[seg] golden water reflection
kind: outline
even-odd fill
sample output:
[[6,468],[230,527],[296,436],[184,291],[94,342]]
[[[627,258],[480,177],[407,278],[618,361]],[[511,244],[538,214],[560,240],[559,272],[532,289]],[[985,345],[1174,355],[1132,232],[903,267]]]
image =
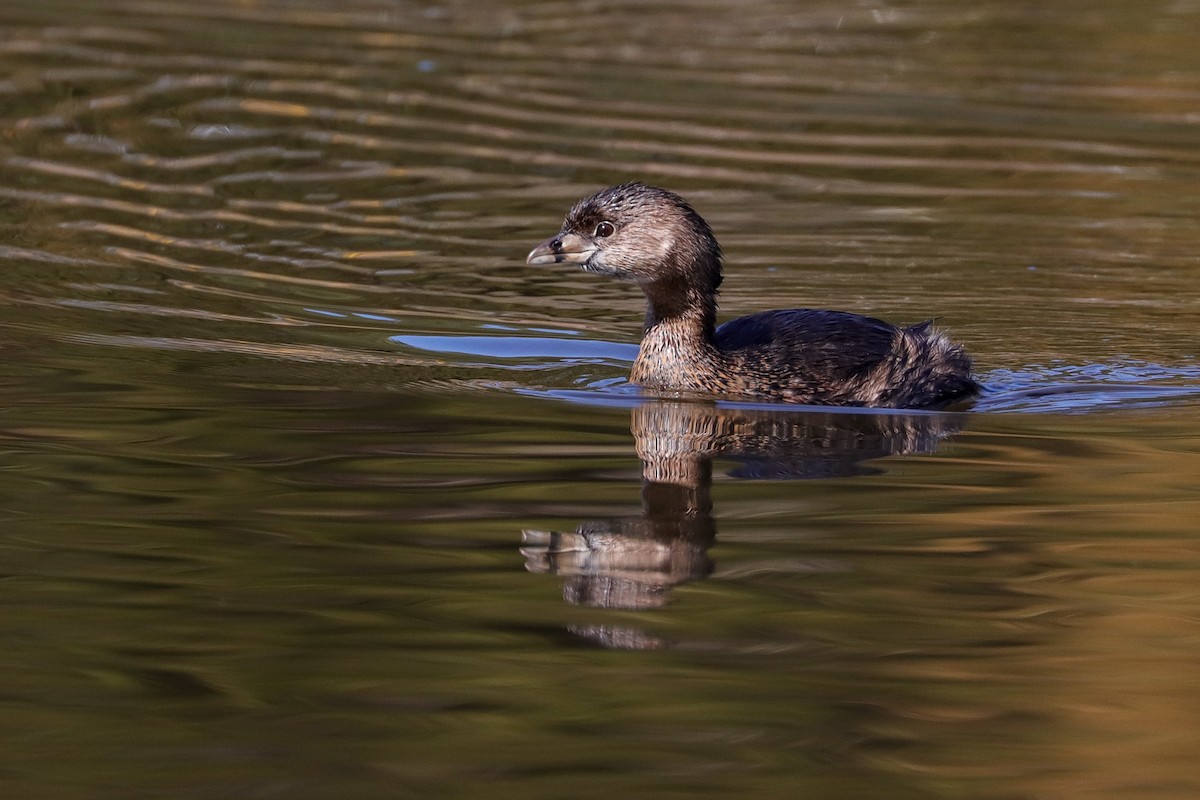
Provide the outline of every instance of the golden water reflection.
[[[1191,755],[1200,751],[1200,686],[1193,657],[1200,634],[1200,594],[1193,580],[1200,557],[1200,540],[1180,535],[1181,519],[1197,508],[1195,439],[1164,432],[1140,441],[1079,437],[1066,419],[1035,431],[980,416],[755,412],[684,402],[649,402],[632,410],[631,427],[642,470],[642,508],[638,514],[581,521],[573,531],[525,530],[522,549],[528,571],[558,576],[567,603],[596,609],[566,627],[577,640],[612,650],[673,650],[691,664],[752,664],[756,678],[786,690],[782,709],[758,709],[757,700],[729,685],[727,700],[747,718],[768,719],[789,709],[823,718],[793,724],[815,737],[803,747],[882,780],[895,780],[897,796],[919,796],[941,785],[957,797],[1188,798],[1200,787],[1200,771]],[[714,462],[734,464],[729,476],[741,478],[823,479],[838,512],[836,542],[819,536],[832,522],[816,508],[810,531],[798,526],[786,553],[812,553],[810,574],[786,575],[779,560],[761,572],[739,561],[736,543],[727,569],[712,563],[722,505],[713,498]],[[926,456],[949,449],[936,463],[941,491],[962,496],[927,509],[880,511],[882,485],[921,485],[919,465],[907,480],[871,482],[888,468],[887,456]],[[666,609],[679,586],[707,579],[711,586]],[[845,503],[861,476],[863,504],[856,512]],[[994,469],[975,485],[973,463]],[[770,543],[755,542],[764,563]],[[752,616],[737,604],[759,603]],[[745,519],[729,525],[745,535]],[[630,612],[649,615],[642,627]],[[1013,508],[1014,492],[1026,501]]]
[[[0,480],[4,797],[576,797],[1192,799],[1200,795],[1200,633],[1200,455],[1194,398],[1149,393],[1144,383],[1197,384],[1199,5],[1193,0],[1040,3],[861,0],[647,3],[343,0],[12,0],[0,4]],[[635,457],[624,410],[525,398],[518,392],[580,390],[602,405],[628,365],[525,349],[527,335],[634,345],[643,302],[635,287],[524,266],[525,245],[571,202],[601,186],[637,177],[684,192],[717,228],[730,263],[721,306],[730,316],[785,306],[835,307],[912,323],[939,314],[1001,391],[1043,393],[1074,370],[1096,390],[976,414],[965,431],[808,414],[787,418],[653,402],[634,411]],[[503,338],[522,358],[415,350],[400,339]]]

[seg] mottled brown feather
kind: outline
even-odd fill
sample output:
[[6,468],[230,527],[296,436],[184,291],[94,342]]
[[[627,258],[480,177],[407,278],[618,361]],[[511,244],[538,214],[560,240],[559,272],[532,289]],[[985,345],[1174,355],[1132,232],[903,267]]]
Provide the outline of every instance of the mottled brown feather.
[[[648,304],[641,348],[630,375],[633,382],[652,389],[780,399],[797,403],[886,407],[937,407],[978,394],[980,387],[971,375],[971,360],[964,350],[933,329],[930,321],[903,329],[874,318],[838,311],[795,309],[766,312],[738,318],[716,328],[717,292],[722,280],[722,252],[709,226],[681,196],[642,183],[625,183],[582,199],[569,211],[558,236],[542,247],[552,246],[571,233],[595,249],[580,268],[634,282],[642,288]],[[602,221],[613,225],[612,234],[600,227]]]

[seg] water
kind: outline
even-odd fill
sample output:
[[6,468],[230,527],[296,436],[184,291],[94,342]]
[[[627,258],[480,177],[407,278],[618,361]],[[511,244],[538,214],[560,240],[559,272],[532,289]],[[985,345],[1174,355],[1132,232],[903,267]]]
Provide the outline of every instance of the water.
[[[38,1],[0,8],[0,679],[4,797],[477,797],[1180,798],[1200,794],[1200,591],[1200,364],[1197,360],[1200,8],[1195,2],[668,4]],[[523,261],[578,196],[630,177],[663,183],[687,195],[715,227],[730,261],[721,306],[727,316],[795,304],[842,308],[913,323],[933,315],[974,353],[988,391],[972,409],[950,413],[873,413],[642,397],[626,382],[642,311],[634,288]]]

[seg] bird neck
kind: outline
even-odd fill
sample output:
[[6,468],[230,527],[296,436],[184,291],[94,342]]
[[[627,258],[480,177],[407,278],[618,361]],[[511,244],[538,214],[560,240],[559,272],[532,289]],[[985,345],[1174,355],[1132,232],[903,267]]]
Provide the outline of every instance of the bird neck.
[[716,288],[679,277],[665,277],[642,286],[647,302],[643,339],[650,337],[660,332],[672,331],[674,335],[701,343],[711,343],[714,335],[717,309]]

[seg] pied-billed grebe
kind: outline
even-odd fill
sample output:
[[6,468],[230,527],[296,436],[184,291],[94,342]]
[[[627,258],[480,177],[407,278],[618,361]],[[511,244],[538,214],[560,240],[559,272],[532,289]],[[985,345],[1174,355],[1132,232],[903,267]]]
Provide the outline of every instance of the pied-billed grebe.
[[709,226],[680,195],[640,183],[627,183],[603,190],[574,204],[557,234],[531,251],[526,262],[532,265],[573,263],[585,270],[638,283],[647,298],[647,311],[642,342],[630,376],[634,383],[653,389],[784,399],[790,402],[830,405],[889,407],[938,407],[976,394],[980,387],[971,376],[971,361],[965,351],[932,329],[930,321],[903,329],[873,318],[838,311],[799,309],[770,311],[737,318],[716,328],[717,292],[722,280],[722,252]]

